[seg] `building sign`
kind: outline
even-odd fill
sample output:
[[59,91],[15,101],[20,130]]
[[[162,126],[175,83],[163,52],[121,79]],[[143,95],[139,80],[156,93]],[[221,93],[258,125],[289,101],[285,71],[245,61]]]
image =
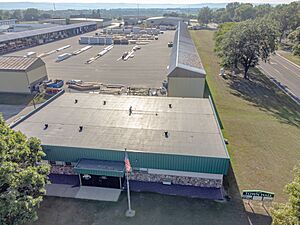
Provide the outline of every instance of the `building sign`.
[[269,192],[258,190],[243,190],[242,194],[242,198],[245,199],[249,200],[264,201],[272,201],[274,198],[275,194],[271,192]]

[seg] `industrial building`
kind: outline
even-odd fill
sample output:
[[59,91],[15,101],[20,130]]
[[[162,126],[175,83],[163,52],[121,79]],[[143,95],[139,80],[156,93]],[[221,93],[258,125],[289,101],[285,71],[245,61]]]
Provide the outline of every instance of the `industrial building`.
[[170,62],[167,75],[168,81],[168,96],[173,97],[203,97],[204,93],[206,73],[202,64],[196,48],[188,30],[187,24],[180,21],[174,37],[173,46],[170,58]]
[[6,32],[11,26],[15,25],[17,20],[15,19],[9,19],[5,20],[0,20],[0,32]]
[[9,33],[0,35],[0,55],[15,51],[22,49],[31,47],[47,43],[66,38],[92,31],[97,29],[97,26],[95,22],[86,22],[82,23],[67,25],[55,26],[53,27],[21,32],[15,33]]
[[70,24],[73,24],[87,22],[95,22],[97,24],[97,28],[101,28],[103,27],[110,26],[112,22],[112,20],[108,18],[70,18],[69,21]]
[[18,23],[20,24],[15,24],[10,26],[7,30],[7,32],[19,32],[32,30],[48,28],[57,26],[59,25],[48,23]]
[[147,191],[167,194],[186,195],[194,197],[206,197],[216,199],[222,199],[223,176],[227,174],[229,163],[229,157],[215,113],[213,106],[208,98],[187,98],[165,97],[133,96],[122,95],[120,96],[85,93],[65,93],[52,101],[36,112],[12,125],[13,129],[23,132],[29,137],[36,137],[40,139],[46,155],[45,159],[52,165],[52,174],[58,174],[68,181],[68,177],[75,177],[80,185],[124,189],[124,151],[126,147],[133,170],[130,176],[130,188],[134,191]]
[[167,26],[177,26],[179,22],[189,23],[189,19],[177,17],[152,17],[145,20],[147,26],[158,26],[162,25]]
[[0,92],[9,93],[16,93],[29,94],[32,92],[36,85],[43,81],[48,79],[46,67],[44,62],[42,59],[35,57],[6,56],[5,56],[0,56]]

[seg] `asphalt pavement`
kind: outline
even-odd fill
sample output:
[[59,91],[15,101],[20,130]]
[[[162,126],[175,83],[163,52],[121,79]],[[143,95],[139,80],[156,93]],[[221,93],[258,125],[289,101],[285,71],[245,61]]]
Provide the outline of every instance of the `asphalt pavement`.
[[270,62],[264,63],[266,62],[260,62],[260,64],[258,67],[261,71],[271,78],[274,82],[286,92],[300,104],[300,67],[281,56],[277,54],[271,57]]

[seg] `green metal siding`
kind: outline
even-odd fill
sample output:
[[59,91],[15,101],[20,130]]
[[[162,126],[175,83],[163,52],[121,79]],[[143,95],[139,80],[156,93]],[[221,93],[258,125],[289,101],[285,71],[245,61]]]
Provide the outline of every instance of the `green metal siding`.
[[[206,173],[222,174],[226,175],[228,170],[229,164],[229,158],[202,157],[198,156],[179,155],[171,154],[152,153],[132,151],[128,150],[128,154],[132,167],[137,168],[147,168],[158,169],[173,170]],[[60,146],[51,146],[43,145],[43,148],[46,154],[45,160],[61,161],[70,162],[76,162],[80,159],[84,158],[89,159],[105,160],[124,161],[124,151],[114,150],[80,148]]]

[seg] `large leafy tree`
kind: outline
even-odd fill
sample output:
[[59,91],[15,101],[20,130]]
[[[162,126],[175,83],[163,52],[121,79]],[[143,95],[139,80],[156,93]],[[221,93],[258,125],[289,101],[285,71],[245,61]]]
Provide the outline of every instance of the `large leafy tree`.
[[216,42],[216,50],[221,58],[224,66],[236,68],[239,64],[243,67],[244,73],[244,78],[249,79],[248,72],[251,67],[255,67],[258,63],[260,59],[264,61],[267,61],[272,53],[275,51],[276,45],[276,36],[277,38],[276,30],[274,26],[272,26],[272,21],[264,19],[258,19],[256,20],[250,20],[238,23],[235,25],[227,25],[227,29],[231,29],[225,32],[225,34],[221,34]]
[[33,221],[37,218],[36,208],[37,210],[45,192],[44,188],[47,181],[47,176],[49,173],[49,166],[41,163],[44,153],[41,148],[39,139],[33,138],[26,138],[26,136],[20,132],[14,131],[8,127],[0,114],[0,225],[19,225]]
[[234,21],[244,21],[250,19],[254,19],[255,17],[255,10],[252,4],[242,4],[237,8],[236,8],[235,12]]
[[210,21],[211,23],[211,21],[213,17],[213,11],[208,7],[203,7],[205,8],[201,8],[199,11],[198,17],[198,21],[203,24],[208,24]]
[[295,172],[295,176],[294,180],[285,187],[285,191],[289,196],[289,200],[286,204],[282,204],[276,205],[276,206],[272,211],[273,223],[271,224],[276,225],[299,225],[300,223],[300,161],[298,167],[296,167]]
[[27,21],[34,21],[38,20],[40,15],[39,15],[40,13],[38,9],[34,8],[29,8],[25,10],[24,13],[24,20]]
[[294,55],[296,55],[300,56],[300,27],[298,27],[298,28],[291,33],[290,33],[288,37],[293,44],[293,51]]
[[277,21],[278,25],[278,31],[280,32],[280,36],[279,41],[281,42],[285,35],[289,33],[290,30],[295,30],[299,25],[300,27],[300,2],[293,2],[287,5],[279,5],[275,8],[274,12],[270,15],[273,19]]

